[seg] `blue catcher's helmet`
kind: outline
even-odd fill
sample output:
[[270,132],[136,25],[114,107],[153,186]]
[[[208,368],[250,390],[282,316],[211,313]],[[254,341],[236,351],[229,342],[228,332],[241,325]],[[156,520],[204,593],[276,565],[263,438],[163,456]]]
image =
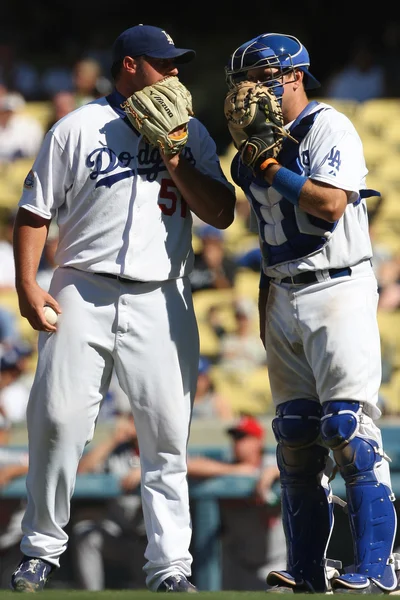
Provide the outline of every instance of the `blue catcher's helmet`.
[[[296,37],[289,35],[277,33],[267,33],[258,36],[243,44],[233,53],[225,70],[226,74],[226,79],[229,87],[242,80],[246,79],[248,70],[261,67],[269,67],[278,69],[275,80],[281,78],[281,76],[292,72],[296,69],[302,70],[305,74],[305,89],[312,89],[320,87],[320,83],[309,71],[310,61],[308,51]],[[278,82],[271,87],[281,86],[281,82]]]

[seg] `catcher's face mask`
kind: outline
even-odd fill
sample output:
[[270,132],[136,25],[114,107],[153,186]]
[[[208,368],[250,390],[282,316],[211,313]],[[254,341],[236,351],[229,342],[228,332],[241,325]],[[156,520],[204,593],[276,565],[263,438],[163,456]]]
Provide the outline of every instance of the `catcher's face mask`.
[[319,82],[312,76],[308,69],[310,62],[308,52],[296,37],[283,34],[269,33],[258,36],[243,44],[233,53],[225,70],[227,83],[229,88],[234,87],[238,82],[247,78],[247,72],[252,69],[267,68],[274,69],[274,76],[260,82],[273,88],[276,96],[280,99],[283,93],[283,75],[293,74],[293,79],[288,79],[285,84],[295,80],[295,69],[301,69],[305,74],[305,89],[312,89],[320,86]]

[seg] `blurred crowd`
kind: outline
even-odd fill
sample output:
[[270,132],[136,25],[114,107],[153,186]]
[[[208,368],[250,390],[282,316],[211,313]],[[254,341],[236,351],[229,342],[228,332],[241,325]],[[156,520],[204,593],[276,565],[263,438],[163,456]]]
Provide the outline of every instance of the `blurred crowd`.
[[[228,457],[211,457],[205,452],[189,458],[189,476],[194,482],[225,475],[252,475],[255,479],[255,491],[243,511],[243,503],[225,500],[221,511],[224,572],[224,589],[265,589],[265,571],[285,567],[283,531],[277,499],[272,489],[279,476],[275,460],[266,450],[267,441],[262,421],[273,414],[268,378],[268,357],[259,337],[257,299],[261,254],[249,204],[237,188],[236,220],[229,229],[221,231],[194,218],[193,227],[194,269],[190,277],[199,327],[201,353],[193,415],[193,424],[219,423],[227,437]],[[94,37],[92,47],[79,56],[67,57],[65,64],[48,64],[39,69],[11,43],[0,46],[0,488],[26,474],[28,462],[26,449],[13,445],[13,431],[25,428],[25,415],[36,359],[36,335],[19,315],[16,296],[12,241],[16,204],[5,200],[2,183],[16,173],[19,188],[48,128],[75,108],[111,91],[108,51]],[[88,449],[80,464],[79,474],[112,473],[119,480],[123,494],[118,498],[103,502],[83,502],[75,504],[71,526],[71,571],[75,587],[92,590],[114,587],[143,588],[144,581],[142,569],[144,548],[146,543],[138,488],[140,481],[140,461],[135,428],[127,399],[114,375],[99,415],[99,422],[109,425],[109,433],[103,441]],[[373,265],[379,285],[378,316],[382,334],[382,383],[380,406],[384,417],[400,416],[400,245],[397,241],[400,230],[400,216],[392,199],[400,200],[400,179],[396,171],[385,178],[379,175],[379,147],[382,131],[368,132],[366,126],[359,134],[375,141],[370,163],[371,186],[382,190],[382,196],[368,204],[374,254]],[[400,79],[397,67],[400,57],[400,23],[394,21],[387,25],[379,53],[365,37],[355,38],[346,64],[327,77],[321,98],[326,101],[348,102],[351,110],[375,99],[389,98],[395,101],[392,124],[400,123]],[[24,500],[2,499],[0,531],[0,588],[7,587],[9,574],[19,558],[20,523]],[[55,259],[58,237],[57,226],[52,223],[39,267],[38,284],[47,290],[57,265]],[[221,155],[221,166],[230,179],[229,164],[236,150],[229,144]],[[400,125],[399,139],[392,138],[391,153],[400,152]],[[21,165],[26,172],[9,169]]]

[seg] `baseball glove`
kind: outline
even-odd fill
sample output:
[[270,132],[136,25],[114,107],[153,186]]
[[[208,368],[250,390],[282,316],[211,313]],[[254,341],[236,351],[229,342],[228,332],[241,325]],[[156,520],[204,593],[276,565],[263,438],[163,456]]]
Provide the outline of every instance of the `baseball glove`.
[[268,158],[277,158],[282,146],[285,137],[291,137],[283,127],[283,117],[281,107],[273,91],[265,85],[248,81],[242,81],[229,91],[225,99],[224,112],[228,124],[228,128],[235,146],[239,150],[243,163],[252,169],[256,175],[259,170],[259,166]]
[[193,114],[191,94],[176,76],[169,76],[154,84],[146,87],[130,96],[122,105],[127,117],[135,128],[145,139],[149,144],[159,147],[165,154],[174,155],[180,152],[188,140],[188,127],[189,117]]

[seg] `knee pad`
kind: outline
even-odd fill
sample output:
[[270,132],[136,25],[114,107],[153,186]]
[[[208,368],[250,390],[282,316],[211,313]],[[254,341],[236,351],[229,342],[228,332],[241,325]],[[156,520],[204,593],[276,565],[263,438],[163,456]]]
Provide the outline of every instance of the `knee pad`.
[[315,477],[325,469],[328,452],[323,446],[317,444],[320,436],[320,421],[322,414],[322,409],[320,405],[313,401],[300,399],[287,402],[278,406],[276,416],[271,423],[277,443],[277,456],[278,464],[282,477]]
[[352,401],[332,401],[324,404],[321,422],[321,439],[332,451],[336,463],[342,476],[345,481],[348,511],[355,552],[354,564],[356,573],[371,579],[379,586],[386,590],[394,589],[395,579],[392,556],[393,544],[396,531],[396,515],[393,503],[395,499],[390,486],[390,481],[382,482],[378,476],[378,472],[386,456],[381,445],[380,435],[376,434],[377,429],[369,416],[364,413],[361,403]]
[[327,477],[323,478],[328,459],[329,451],[319,443],[320,431],[321,406],[315,401],[300,399],[287,402],[279,406],[272,425],[277,444],[277,460],[280,471],[280,479],[282,494],[282,515],[287,545],[288,564],[287,569],[293,579],[296,589],[306,589],[310,591],[323,592],[328,589],[328,583],[326,567],[326,552],[333,525],[333,508],[331,491]]

